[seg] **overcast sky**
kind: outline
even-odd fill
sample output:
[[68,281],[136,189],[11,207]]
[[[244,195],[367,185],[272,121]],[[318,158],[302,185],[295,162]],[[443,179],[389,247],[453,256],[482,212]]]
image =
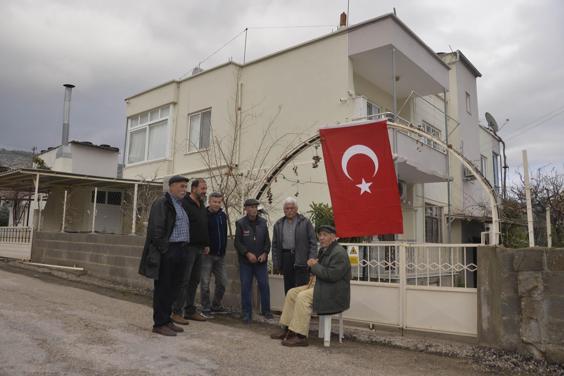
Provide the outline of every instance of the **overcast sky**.
[[[216,1],[166,0],[155,1],[133,0],[107,1],[67,0],[1,0],[0,5],[2,20],[0,27],[0,147],[29,150],[35,145],[40,149],[60,144],[64,83],[75,83],[72,101],[70,138],[114,145],[124,149],[125,97],[190,72],[195,65],[249,26],[247,60],[252,59],[332,31],[337,26],[339,13],[346,10],[347,0]],[[500,132],[507,141],[509,162],[512,171],[521,165],[521,149],[527,148],[532,166],[552,165],[562,170],[564,159],[564,0],[511,1],[487,0],[474,1],[420,0],[416,1],[350,0],[350,20],[352,24],[396,10],[399,17],[435,51],[461,50],[484,75],[478,81],[479,113],[483,121],[485,111],[491,112],[501,124],[510,119]],[[208,68],[231,59],[242,61],[244,39],[241,35],[201,66]],[[327,25],[322,27],[280,29],[263,27]]]

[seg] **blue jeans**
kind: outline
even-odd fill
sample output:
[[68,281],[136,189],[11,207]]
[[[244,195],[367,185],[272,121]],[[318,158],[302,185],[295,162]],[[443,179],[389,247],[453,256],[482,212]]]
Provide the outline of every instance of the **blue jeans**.
[[249,321],[252,317],[252,287],[253,277],[256,278],[260,294],[261,307],[261,311],[263,315],[271,312],[270,307],[270,294],[268,280],[268,272],[267,263],[259,263],[251,264],[240,260],[239,264],[240,268],[241,292],[241,300],[243,319]]
[[[227,276],[225,268],[225,262],[224,257],[212,255],[202,255],[201,260],[200,298],[203,311],[208,311],[212,308],[222,308],[222,301],[225,291],[227,283]],[[215,281],[215,287],[213,299],[210,306],[210,289],[209,287],[212,273],[214,275]]]

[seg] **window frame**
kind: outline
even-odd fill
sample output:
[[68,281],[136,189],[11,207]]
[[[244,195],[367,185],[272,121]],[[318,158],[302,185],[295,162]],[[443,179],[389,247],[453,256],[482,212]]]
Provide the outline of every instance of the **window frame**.
[[499,193],[499,192],[501,188],[501,173],[500,175],[501,167],[501,161],[500,154],[494,151],[492,151],[492,163],[493,185],[495,190]]
[[[424,233],[426,243],[441,243],[442,239],[442,215],[443,207],[426,203],[424,208],[425,212]],[[433,232],[432,236],[433,240],[428,238],[428,234],[431,230]],[[429,229],[431,225],[433,228]]]
[[[209,150],[211,144],[212,136],[212,106],[204,109],[193,112],[187,114],[187,124],[185,154],[191,154]],[[198,138],[199,138],[198,143],[200,143],[201,139],[201,132],[203,113],[210,112],[209,118],[210,118],[208,145],[207,147],[203,148],[198,144],[196,148],[191,150],[191,139],[190,141],[191,136],[192,124],[191,119],[196,116],[200,116]]]
[[[170,151],[170,141],[172,104],[167,104],[127,117],[127,134],[125,160],[125,165],[126,167],[168,159]],[[151,159],[149,159],[149,140],[151,127],[159,125],[164,122],[166,136],[166,142],[164,146],[164,156]],[[129,160],[129,155],[131,147],[131,133],[140,132],[145,131],[144,156],[142,160],[131,162]],[[155,111],[158,111],[158,117],[154,119],[151,118]]]
[[486,177],[487,171],[487,160],[488,160],[487,156],[485,156],[481,154],[480,157],[480,171],[484,177]]
[[465,90],[466,111],[467,113],[471,115],[471,94],[466,91]]

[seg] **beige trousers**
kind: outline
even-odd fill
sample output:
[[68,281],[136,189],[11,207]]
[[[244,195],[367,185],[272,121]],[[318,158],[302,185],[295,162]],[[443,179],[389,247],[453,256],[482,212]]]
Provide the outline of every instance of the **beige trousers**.
[[311,316],[312,312],[313,294],[313,286],[304,285],[289,290],[286,296],[282,313],[280,320],[280,324],[288,327],[291,331],[308,337]]

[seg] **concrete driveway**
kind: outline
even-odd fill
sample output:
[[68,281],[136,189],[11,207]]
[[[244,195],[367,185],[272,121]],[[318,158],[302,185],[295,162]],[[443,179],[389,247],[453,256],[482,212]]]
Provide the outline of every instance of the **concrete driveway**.
[[262,324],[244,325],[232,318],[217,318],[204,323],[192,322],[184,333],[174,338],[163,337],[150,332],[152,311],[148,299],[80,288],[52,277],[17,273],[0,269],[0,375],[311,375],[477,375],[486,373],[467,361],[349,341],[339,344],[336,340],[328,350],[316,338],[308,348],[286,348],[268,337],[273,326]]

